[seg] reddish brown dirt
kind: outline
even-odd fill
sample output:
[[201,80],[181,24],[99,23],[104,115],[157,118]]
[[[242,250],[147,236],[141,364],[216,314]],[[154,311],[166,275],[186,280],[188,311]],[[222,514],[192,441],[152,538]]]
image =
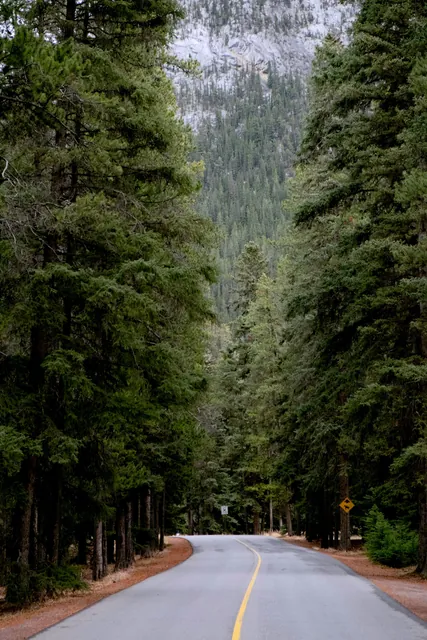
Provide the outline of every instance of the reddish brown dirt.
[[166,550],[150,558],[137,560],[134,566],[129,570],[110,574],[102,581],[90,584],[90,590],[85,592],[78,592],[45,602],[20,611],[10,612],[0,610],[0,640],[25,640],[50,626],[57,623],[106,597],[136,584],[150,577],[173,567],[186,560],[193,553],[190,543],[182,538],[168,538]]
[[346,552],[331,550],[321,550],[316,544],[307,542],[304,538],[294,536],[290,538],[285,536],[284,540],[289,543],[308,548],[330,555],[349,567],[358,574],[370,580],[378,587],[394,599],[406,607],[413,613],[427,622],[427,582],[415,573],[415,566],[403,569],[395,569],[376,564],[369,560],[365,553],[361,550]]

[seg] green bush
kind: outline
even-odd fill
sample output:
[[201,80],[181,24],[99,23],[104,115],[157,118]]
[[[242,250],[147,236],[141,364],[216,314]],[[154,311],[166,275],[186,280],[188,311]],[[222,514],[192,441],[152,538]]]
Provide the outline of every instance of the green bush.
[[11,567],[7,580],[6,599],[10,604],[23,605],[42,600],[46,598],[58,596],[67,591],[75,591],[88,588],[87,583],[82,579],[81,572],[81,568],[77,566],[59,566],[47,565],[36,571],[32,571],[18,563],[14,563]]
[[392,567],[398,568],[408,566],[416,563],[417,559],[418,537],[416,533],[408,528],[404,523],[393,523],[389,522],[375,505],[371,510],[366,520],[366,550],[370,559],[376,562]]

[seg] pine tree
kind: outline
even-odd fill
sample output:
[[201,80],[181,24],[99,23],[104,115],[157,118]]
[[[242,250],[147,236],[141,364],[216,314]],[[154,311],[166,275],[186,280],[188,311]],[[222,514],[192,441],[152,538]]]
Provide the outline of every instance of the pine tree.
[[[186,408],[192,405],[204,383],[201,361],[203,338],[195,337],[211,311],[204,286],[214,278],[209,256],[210,224],[194,213],[191,197],[198,187],[198,167],[186,163],[192,145],[186,128],[176,117],[175,97],[162,66],[175,21],[182,15],[175,2],[135,2],[79,4],[70,0],[41,6],[39,2],[9,6],[10,31],[2,37],[3,64],[0,97],[4,126],[0,142],[3,164],[0,203],[1,259],[1,420],[11,458],[9,469],[21,468],[6,484],[15,497],[4,504],[12,524],[10,558],[18,561],[8,598],[22,600],[32,597],[32,573],[47,561],[56,566],[64,554],[64,526],[78,494],[81,512],[66,536],[86,535],[96,533],[95,578],[104,575],[104,531],[112,506],[126,505],[126,563],[132,562],[132,500],[155,476],[156,457],[166,459],[158,440],[166,433],[170,442],[179,442]],[[167,476],[166,461],[160,471]],[[165,483],[157,482],[158,494]]]

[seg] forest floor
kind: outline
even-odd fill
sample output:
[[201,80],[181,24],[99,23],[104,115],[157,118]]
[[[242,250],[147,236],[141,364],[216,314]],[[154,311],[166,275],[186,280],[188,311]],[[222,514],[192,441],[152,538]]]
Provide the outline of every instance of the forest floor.
[[415,573],[415,567],[409,567],[402,569],[396,569],[373,563],[362,549],[348,552],[339,551],[334,549],[322,550],[314,543],[309,543],[302,537],[295,536],[291,537],[281,536],[286,542],[314,550],[334,557],[360,575],[368,579],[384,592],[397,601],[423,620],[427,622],[427,581]]
[[127,571],[112,572],[100,582],[89,582],[89,590],[71,593],[18,611],[10,611],[10,607],[0,600],[0,640],[24,640],[43,630],[92,605],[104,598],[136,584],[150,577],[173,567],[186,560],[192,553],[191,545],[186,539],[173,537],[167,539],[167,545],[164,551],[156,554],[152,557],[137,559],[135,565]]

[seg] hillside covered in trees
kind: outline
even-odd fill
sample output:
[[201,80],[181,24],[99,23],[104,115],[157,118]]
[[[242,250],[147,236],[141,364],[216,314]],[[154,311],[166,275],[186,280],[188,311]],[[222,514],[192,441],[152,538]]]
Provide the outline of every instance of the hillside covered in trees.
[[[206,500],[206,461],[201,470],[201,493],[194,498],[200,530],[220,530],[221,524],[212,505],[230,504],[229,528],[251,532],[279,524],[320,540],[325,547],[338,544],[349,549],[351,533],[361,533],[373,546],[382,540],[390,546],[386,561],[397,565],[418,561],[419,572],[427,572],[426,395],[426,287],[427,83],[427,7],[416,0],[364,0],[349,45],[330,35],[317,53],[310,86],[309,111],[295,175],[285,198],[284,217],[292,220],[278,244],[279,260],[277,275],[271,278],[261,247],[254,243],[247,245],[238,261],[235,281],[238,296],[229,345],[213,367],[210,400],[203,409],[203,419],[211,436],[213,481],[209,478],[210,497]],[[337,505],[348,496],[356,503],[350,519]]]
[[217,253],[219,272],[218,284],[214,289],[214,298],[221,321],[235,318],[235,291],[233,286],[236,262],[246,243],[254,240],[260,243],[268,259],[270,274],[274,273],[277,257],[276,243],[279,238],[284,221],[282,203],[287,194],[287,180],[291,177],[301,139],[302,125],[307,109],[307,80],[316,47],[329,32],[344,41],[348,39],[348,30],[357,9],[357,4],[349,3],[343,4],[335,0],[210,0],[181,0],[187,14],[177,33],[174,48],[178,55],[198,61],[201,75],[191,79],[180,73],[176,78],[178,104],[186,122],[190,123],[196,133],[197,157],[204,161],[205,171],[198,207],[218,224],[222,236]]

